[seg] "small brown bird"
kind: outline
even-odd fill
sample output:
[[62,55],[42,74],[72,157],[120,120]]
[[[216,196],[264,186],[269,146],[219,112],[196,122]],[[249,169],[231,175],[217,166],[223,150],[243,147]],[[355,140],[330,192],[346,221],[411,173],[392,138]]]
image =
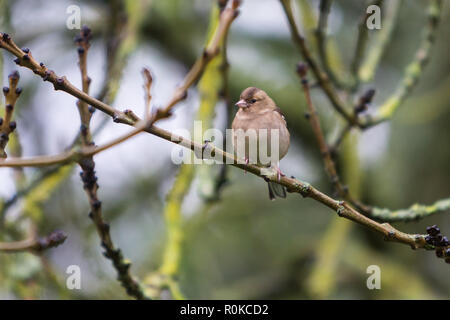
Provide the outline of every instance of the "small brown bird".
[[[249,87],[242,92],[239,100],[235,105],[240,108],[237,112],[232,124],[233,134],[233,143],[234,149],[238,157],[244,158],[246,163],[250,162],[267,167],[271,167],[276,170],[279,180],[282,174],[279,168],[279,161],[287,154],[290,143],[290,135],[286,125],[286,121],[284,116],[273,100],[261,89],[254,87]],[[270,200],[274,200],[276,196],[283,198],[287,197],[285,187],[269,180],[268,184]],[[267,157],[261,158],[260,152],[261,148],[265,148]],[[245,149],[238,145],[245,143]],[[245,134],[245,140],[241,138],[243,133]],[[256,145],[256,151],[251,147]],[[245,151],[245,154],[241,154]]]

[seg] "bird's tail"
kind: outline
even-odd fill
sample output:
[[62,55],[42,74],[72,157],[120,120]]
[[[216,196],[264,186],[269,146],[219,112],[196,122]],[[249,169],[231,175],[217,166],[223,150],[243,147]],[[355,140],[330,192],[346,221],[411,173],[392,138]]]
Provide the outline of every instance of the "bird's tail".
[[277,183],[270,181],[268,181],[269,196],[270,200],[275,200],[276,197],[282,198],[286,198],[286,192],[285,187]]

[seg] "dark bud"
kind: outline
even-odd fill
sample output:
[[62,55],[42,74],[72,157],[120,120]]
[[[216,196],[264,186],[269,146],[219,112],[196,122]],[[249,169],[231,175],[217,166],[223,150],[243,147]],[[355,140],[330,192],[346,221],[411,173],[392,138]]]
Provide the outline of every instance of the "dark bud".
[[93,215],[92,212],[89,212],[88,217],[92,220],[93,219]]
[[20,49],[25,53],[28,54],[30,51],[30,49],[28,48],[24,48]]
[[226,0],[218,0],[218,4],[221,12],[222,10],[223,12],[223,8],[224,10],[228,1]]
[[15,121],[11,121],[13,122],[10,122],[9,127],[11,131],[14,131],[16,129],[17,125]]
[[95,210],[96,208],[96,210],[100,209],[102,203],[100,202],[102,201],[97,200],[95,201],[94,201],[92,205]]
[[6,141],[10,140],[9,139],[7,134],[6,133],[2,133],[0,136],[0,139]]
[[88,134],[87,133],[88,128],[87,127],[85,124],[81,124],[80,127],[80,132],[84,135]]
[[90,113],[94,113],[96,109],[94,107],[90,106],[89,105],[88,109]]
[[20,60],[21,59],[17,58],[13,60],[15,61],[14,62],[18,65],[20,64]]
[[87,83],[90,84],[92,80],[91,79],[90,77],[87,77]]
[[12,38],[8,35],[10,34],[4,33],[3,32],[2,39],[5,41],[10,41],[11,39]]
[[429,235],[434,236],[438,235],[440,233],[440,229],[436,226],[438,225],[432,225],[434,226],[427,227],[427,229],[426,230]]
[[15,91],[16,95],[20,95],[22,92],[22,88],[18,87],[17,87]]
[[55,90],[59,90],[63,87],[64,83],[64,78],[57,78],[55,83],[54,84],[54,88]]
[[311,117],[310,113],[306,112],[305,111],[304,115],[306,119],[310,119],[310,115]]
[[361,98],[361,101],[366,104],[371,102],[376,92],[376,90],[374,89],[370,89],[366,91]]
[[40,62],[40,67],[44,68],[43,67],[45,66],[43,62]]
[[299,62],[297,65],[296,70],[300,77],[302,78],[306,77],[306,76],[308,69],[307,65],[302,62]]
[[14,108],[14,106],[10,104],[7,104],[5,108],[6,108],[6,111],[11,112]]
[[3,118],[0,118],[0,127],[3,123]]
[[425,240],[428,244],[432,245],[433,244],[433,240],[431,236],[427,235],[425,238]]
[[4,95],[7,95],[9,92],[9,88],[7,87],[3,87],[3,91]]
[[118,123],[120,120],[118,116],[116,115],[114,115],[113,118],[113,122]]
[[90,37],[91,35],[91,30],[88,26],[84,25],[81,30],[82,35],[85,37]]
[[14,71],[10,74],[9,74],[8,78],[12,80],[15,80],[16,81],[20,79],[20,75],[18,71],[16,70]]
[[110,228],[110,225],[107,223],[103,223],[103,228],[105,232],[109,232]]
[[80,55],[84,54],[85,50],[83,47],[78,47],[77,50],[78,54]]
[[43,81],[48,81],[50,76],[51,76],[51,72],[47,70],[47,72],[46,70],[43,78]]
[[27,54],[26,53],[23,57],[24,62],[25,61],[29,61],[30,59],[29,55]]
[[440,244],[440,246],[446,246],[450,244],[450,243],[447,237],[445,236],[443,237],[442,238]]
[[365,103],[361,103],[356,106],[355,107],[354,109],[355,113],[361,113],[367,110],[368,107],[367,106]]
[[442,258],[444,255],[444,253],[442,249],[437,249],[436,251],[436,255],[438,258]]

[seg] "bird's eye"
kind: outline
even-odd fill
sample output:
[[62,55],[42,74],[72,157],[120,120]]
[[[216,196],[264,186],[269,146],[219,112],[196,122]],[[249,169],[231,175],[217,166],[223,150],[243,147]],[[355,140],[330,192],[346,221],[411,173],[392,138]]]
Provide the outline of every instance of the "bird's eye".
[[250,102],[251,103],[253,104],[254,103],[258,100],[255,99],[251,99]]

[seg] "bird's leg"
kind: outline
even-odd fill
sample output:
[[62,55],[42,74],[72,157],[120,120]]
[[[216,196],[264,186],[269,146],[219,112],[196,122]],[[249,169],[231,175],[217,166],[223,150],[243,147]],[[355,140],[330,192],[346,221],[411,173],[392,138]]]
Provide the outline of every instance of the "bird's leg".
[[[249,163],[249,159],[250,158],[246,157],[243,159],[245,160],[245,164],[248,165]],[[248,173],[247,172],[244,168],[244,174]]]

